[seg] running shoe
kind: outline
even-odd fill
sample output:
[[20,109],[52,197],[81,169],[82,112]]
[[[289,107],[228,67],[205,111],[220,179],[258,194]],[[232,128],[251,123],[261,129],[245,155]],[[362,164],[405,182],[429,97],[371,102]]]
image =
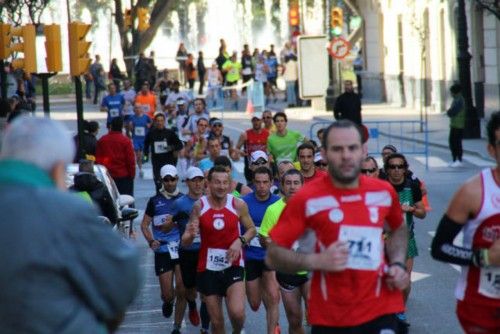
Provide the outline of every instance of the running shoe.
[[173,311],[173,302],[164,302],[162,306],[162,311],[163,315],[165,318],[169,318],[172,315]]
[[190,321],[193,326],[199,326],[200,322],[200,317],[198,312],[195,306],[194,308],[189,310],[189,319]]

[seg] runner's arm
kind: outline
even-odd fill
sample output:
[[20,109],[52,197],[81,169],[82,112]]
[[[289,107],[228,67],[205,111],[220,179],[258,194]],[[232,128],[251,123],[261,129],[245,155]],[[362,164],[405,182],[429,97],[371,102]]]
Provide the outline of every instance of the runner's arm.
[[193,208],[187,225],[184,233],[181,238],[181,246],[186,247],[192,244],[195,237],[198,233],[199,229],[199,219],[201,207],[199,201],[197,201],[193,206]]
[[157,249],[160,245],[160,242],[154,239],[150,229],[150,225],[152,222],[152,217],[146,214],[145,213],[142,221],[141,224],[141,230],[143,234],[144,238],[145,238],[149,245],[153,250]]
[[242,224],[246,231],[242,236],[243,237],[244,237],[247,243],[254,237],[256,236],[256,229],[254,223],[251,218],[249,213],[247,204],[242,200],[238,199],[236,199],[236,205],[235,203],[236,208],[239,212],[240,223]]
[[408,239],[408,232],[406,224],[402,222],[399,227],[391,231],[390,236],[386,242],[386,250],[389,261],[389,264],[398,262],[399,263],[406,263],[406,259]]
[[241,149],[245,143],[246,141],[246,132],[242,132],[240,136],[236,145],[236,150],[238,150],[242,156],[247,154],[243,151]]

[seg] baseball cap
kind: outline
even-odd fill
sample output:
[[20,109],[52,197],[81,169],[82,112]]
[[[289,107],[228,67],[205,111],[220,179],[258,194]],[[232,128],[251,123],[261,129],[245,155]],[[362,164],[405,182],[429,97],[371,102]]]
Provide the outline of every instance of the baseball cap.
[[394,145],[388,144],[389,145],[385,145],[382,150],[383,151],[387,149],[393,151],[393,153],[397,153],[397,149]]
[[324,160],[320,152],[316,152],[314,156],[314,163],[321,161],[323,161]]
[[268,155],[264,152],[260,150],[258,150],[251,153],[251,163],[255,162],[260,159],[262,158],[263,159],[267,162],[269,161]]
[[175,166],[168,164],[162,167],[160,171],[160,175],[162,179],[166,177],[166,176],[177,177],[177,170]]
[[210,126],[213,126],[217,124],[223,125],[222,119],[221,121],[219,118],[212,118],[210,121]]
[[186,102],[183,98],[179,98],[178,100],[177,98],[176,104],[178,105],[182,105],[186,104]]
[[197,177],[201,177],[204,178],[204,175],[202,171],[197,167],[192,166],[190,167],[189,167],[186,173],[186,178],[187,180],[191,180]]

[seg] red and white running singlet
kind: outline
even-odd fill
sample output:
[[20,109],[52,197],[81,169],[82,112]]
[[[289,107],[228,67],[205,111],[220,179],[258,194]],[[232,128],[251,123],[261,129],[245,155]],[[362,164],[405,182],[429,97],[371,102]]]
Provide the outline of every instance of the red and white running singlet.
[[[463,229],[463,247],[472,249],[485,248],[489,248],[494,241],[500,238],[500,185],[496,182],[491,169],[486,169],[481,172],[482,190],[482,202],[480,210],[476,217],[468,221]],[[500,307],[500,267],[480,268],[474,266],[462,267],[462,272],[457,284],[455,292],[456,298],[461,301],[466,300],[468,303]]]
[[197,271],[202,272],[206,270],[219,271],[229,268],[231,266],[243,266],[244,262],[241,253],[233,263],[229,263],[226,258],[226,253],[231,245],[240,235],[240,226],[238,213],[234,207],[235,198],[228,193],[225,207],[221,209],[213,209],[210,205],[206,196],[201,197],[201,210],[199,219],[199,223],[201,242]]

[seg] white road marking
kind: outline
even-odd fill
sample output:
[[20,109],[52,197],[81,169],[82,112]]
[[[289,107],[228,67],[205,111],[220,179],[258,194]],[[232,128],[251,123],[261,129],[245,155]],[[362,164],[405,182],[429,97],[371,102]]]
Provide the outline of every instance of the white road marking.
[[417,271],[413,271],[411,274],[411,282],[415,282],[426,278],[431,276],[430,274],[415,272]]
[[[431,168],[439,168],[448,167],[448,162],[447,162],[440,158],[435,156],[429,156],[428,161],[430,169]],[[426,161],[426,160],[425,156],[415,156],[415,160],[416,160],[424,165],[425,165]]]
[[495,163],[491,161],[486,160],[478,157],[472,156],[464,156],[463,159],[464,160],[470,163],[479,167],[490,167],[495,166]]

